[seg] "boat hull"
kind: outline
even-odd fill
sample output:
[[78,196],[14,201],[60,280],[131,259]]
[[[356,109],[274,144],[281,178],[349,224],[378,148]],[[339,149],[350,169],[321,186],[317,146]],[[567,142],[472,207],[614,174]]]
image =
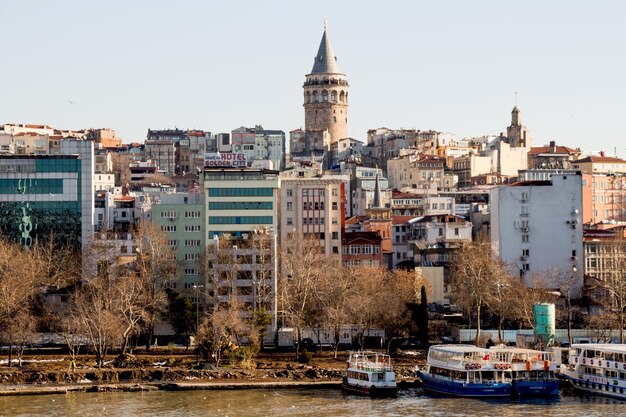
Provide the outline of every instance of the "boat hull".
[[552,396],[558,396],[560,393],[560,385],[558,379],[549,379],[551,380],[539,381],[535,381],[515,380],[513,383],[513,394],[522,397]]
[[622,400],[626,400],[626,388],[618,386],[607,384],[596,383],[573,377],[565,373],[561,373],[562,379],[570,384],[575,390],[588,393]]
[[346,381],[342,382],[342,387],[343,391],[347,393],[367,396],[379,398],[389,397],[393,397],[397,396],[397,386],[391,387],[382,387],[373,385],[369,387],[350,384],[349,385]]
[[426,390],[440,394],[461,397],[510,397],[512,392],[512,387],[510,383],[493,383],[489,384],[475,383],[464,383],[436,378],[424,372],[420,372],[419,375]]

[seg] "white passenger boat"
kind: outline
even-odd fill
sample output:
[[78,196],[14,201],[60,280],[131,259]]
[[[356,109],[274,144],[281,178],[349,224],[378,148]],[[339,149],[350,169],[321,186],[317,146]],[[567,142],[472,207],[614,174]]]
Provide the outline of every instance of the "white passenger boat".
[[626,399],[626,344],[574,344],[570,350],[567,364],[561,364],[560,374],[562,378],[572,384],[575,389],[586,392],[621,399]]
[[425,371],[419,371],[418,374],[426,390],[440,394],[464,397],[510,397],[512,390],[511,369],[499,369],[490,359],[491,354],[490,350],[470,345],[435,345],[430,347],[427,362],[427,367]]
[[558,396],[560,393],[559,381],[556,375],[557,366],[554,360],[554,353],[550,351],[543,351],[498,345],[490,348],[490,361],[496,369],[505,370],[511,372],[512,390],[512,395],[523,397],[550,396]]
[[347,392],[369,395],[375,397],[395,396],[397,393],[397,385],[394,372],[389,355],[382,354],[374,352],[350,352],[348,360],[346,373],[343,378],[342,387]]

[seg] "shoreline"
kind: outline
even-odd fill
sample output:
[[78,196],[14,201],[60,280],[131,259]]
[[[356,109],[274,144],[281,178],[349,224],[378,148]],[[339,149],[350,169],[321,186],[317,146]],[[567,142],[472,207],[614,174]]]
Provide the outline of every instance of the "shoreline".
[[0,396],[48,395],[67,394],[71,392],[135,392],[158,391],[182,391],[205,390],[232,390],[265,389],[312,388],[324,389],[339,388],[342,380],[333,380],[331,381],[275,381],[269,382],[265,381],[225,382],[192,382],[170,381],[102,383],[67,384],[41,385],[30,384],[15,386],[0,386]]

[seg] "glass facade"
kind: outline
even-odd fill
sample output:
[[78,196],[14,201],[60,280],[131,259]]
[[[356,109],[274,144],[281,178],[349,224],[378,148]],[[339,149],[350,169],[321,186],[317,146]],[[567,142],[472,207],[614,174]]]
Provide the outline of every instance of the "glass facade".
[[272,197],[274,189],[272,188],[211,188],[208,192],[208,197]]
[[209,224],[268,224],[273,224],[273,216],[209,216]]
[[33,245],[36,241],[45,241],[51,238],[64,245],[80,247],[81,229],[81,161],[75,156],[36,156],[15,157],[0,157],[0,201],[0,228],[0,233],[5,237],[28,247]]
[[63,179],[4,179],[0,178],[0,194],[63,194]]
[[209,202],[209,210],[273,210],[273,202]]

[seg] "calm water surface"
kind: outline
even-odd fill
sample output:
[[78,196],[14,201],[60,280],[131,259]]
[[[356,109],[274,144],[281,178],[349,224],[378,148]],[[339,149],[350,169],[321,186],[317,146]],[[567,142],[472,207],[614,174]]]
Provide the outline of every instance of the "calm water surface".
[[243,416],[247,417],[264,416],[427,416],[431,417],[446,416],[558,416],[562,417],[581,416],[626,416],[626,402],[599,397],[564,394],[557,400],[526,400],[522,401],[457,399],[426,396],[415,390],[401,390],[397,399],[372,399],[342,394],[339,390],[281,389],[277,390],[204,391],[167,392],[163,391],[139,393],[71,393],[67,395],[56,395],[0,397],[0,415],[5,416],[221,416]]

